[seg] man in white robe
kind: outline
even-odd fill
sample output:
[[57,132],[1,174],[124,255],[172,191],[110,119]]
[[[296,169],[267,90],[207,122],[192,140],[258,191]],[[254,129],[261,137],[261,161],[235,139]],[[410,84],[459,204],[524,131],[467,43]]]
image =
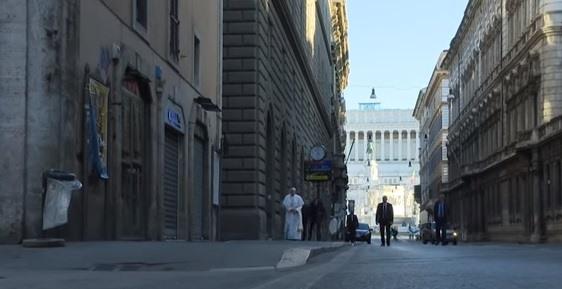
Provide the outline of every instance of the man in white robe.
[[296,192],[296,188],[292,187],[290,190],[289,194],[286,195],[283,201],[283,205],[285,209],[285,224],[284,233],[285,239],[290,240],[301,240],[302,238],[303,225],[302,222],[302,212],[301,210],[304,203],[303,199]]

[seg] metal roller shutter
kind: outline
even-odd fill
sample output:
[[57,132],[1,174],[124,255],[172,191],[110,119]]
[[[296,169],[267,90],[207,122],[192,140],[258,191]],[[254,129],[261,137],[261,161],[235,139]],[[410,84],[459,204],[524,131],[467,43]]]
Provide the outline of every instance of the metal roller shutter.
[[164,209],[164,237],[167,239],[177,239],[178,215],[179,176],[180,168],[179,160],[180,152],[180,135],[175,133],[168,129],[166,129],[165,136],[165,151],[164,174],[164,203],[163,201]]

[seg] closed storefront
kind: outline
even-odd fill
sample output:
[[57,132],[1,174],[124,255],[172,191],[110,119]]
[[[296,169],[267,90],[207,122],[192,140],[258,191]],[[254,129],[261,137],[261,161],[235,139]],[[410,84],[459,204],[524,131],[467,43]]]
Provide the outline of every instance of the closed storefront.
[[183,114],[181,108],[172,104],[166,109],[165,121],[166,125],[165,132],[164,159],[163,181],[163,190],[164,234],[164,239],[178,239],[179,214],[179,210],[183,208],[182,203],[183,200],[181,175],[183,171],[183,129],[184,129]]
[[180,150],[180,139],[179,134],[168,128],[165,129],[165,157],[163,183],[164,185],[164,220],[165,224],[164,231],[164,239],[177,239],[178,219],[178,205],[180,184],[179,173],[180,164],[179,160]]

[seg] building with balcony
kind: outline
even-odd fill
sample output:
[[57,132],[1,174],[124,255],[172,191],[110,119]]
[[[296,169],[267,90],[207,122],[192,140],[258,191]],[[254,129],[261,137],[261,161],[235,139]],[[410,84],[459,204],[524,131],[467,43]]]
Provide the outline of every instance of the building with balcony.
[[335,92],[332,113],[332,121],[333,129],[337,131],[334,137],[334,150],[336,153],[334,156],[334,192],[332,196],[332,202],[336,205],[333,209],[333,214],[341,216],[345,213],[346,195],[348,187],[348,178],[347,167],[345,163],[345,159],[346,133],[344,129],[346,118],[346,102],[342,91],[347,87],[350,70],[349,57],[347,8],[346,7],[347,0],[330,0],[331,24],[332,38],[331,42],[332,56],[332,60],[334,65],[335,83]]
[[562,23],[559,16],[562,11],[559,1],[547,0],[519,0],[483,1],[471,0],[468,5],[464,17],[443,63],[449,74],[450,86],[449,167],[448,199],[452,210],[452,220],[460,229],[464,238],[470,240],[502,240],[526,242],[562,241],[562,173],[561,169],[562,117],[562,66],[560,66],[562,49]]
[[413,114],[420,124],[420,163],[421,167],[420,172],[421,206],[422,210],[432,211],[434,202],[438,199],[439,194],[445,191],[448,178],[447,139],[449,120],[449,109],[448,104],[449,88],[448,71],[443,68],[443,61],[446,55],[446,50],[441,54],[429,81],[428,86],[420,91]]

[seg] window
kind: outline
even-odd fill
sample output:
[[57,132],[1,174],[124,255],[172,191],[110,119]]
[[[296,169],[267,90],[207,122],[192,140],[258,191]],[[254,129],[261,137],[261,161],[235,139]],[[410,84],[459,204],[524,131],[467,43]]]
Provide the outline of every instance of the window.
[[147,32],[146,31],[148,27],[148,8],[147,1],[149,0],[134,0],[134,10],[135,28],[139,28],[145,32]]
[[178,10],[179,12],[178,5],[178,0],[170,0],[170,55],[175,61],[179,61],[179,23]]
[[194,67],[194,83],[199,86],[200,80],[200,41],[199,39],[196,35],[194,38],[194,63],[193,61]]

